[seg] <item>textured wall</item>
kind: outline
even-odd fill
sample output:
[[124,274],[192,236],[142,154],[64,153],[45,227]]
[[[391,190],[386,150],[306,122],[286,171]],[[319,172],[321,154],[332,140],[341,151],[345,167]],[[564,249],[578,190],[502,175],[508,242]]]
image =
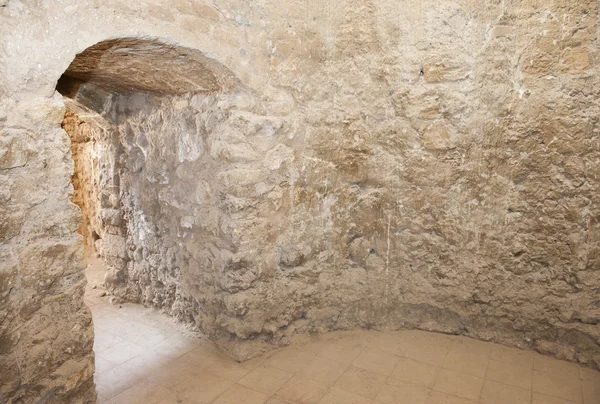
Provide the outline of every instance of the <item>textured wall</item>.
[[[20,371],[0,393],[16,402],[22,394],[84,394],[90,391],[90,323],[83,302],[78,210],[69,202],[72,166],[67,135],[59,128],[64,112],[60,95],[52,95],[57,80],[78,53],[100,41],[117,37],[157,36],[206,53],[210,71],[222,64],[243,84],[214,95],[125,95],[122,88],[110,88],[110,108],[99,112],[112,117],[116,132],[106,140],[114,147],[119,204],[113,206],[125,219],[107,251],[118,251],[115,292],[151,304],[198,325],[238,358],[249,357],[268,346],[286,343],[298,334],[316,330],[413,327],[462,334],[540,350],[583,363],[600,365],[600,300],[598,91],[598,5],[596,1],[402,1],[378,0],[255,2],[216,0],[210,3],[182,0],[165,5],[149,0],[135,6],[109,1],[79,5],[73,1],[39,2],[10,0],[0,11],[0,97],[1,276],[0,281],[0,365],[20,363]],[[47,332],[41,339],[33,327],[50,317],[62,329],[80,327],[81,333]],[[44,357],[46,366],[32,365]]]

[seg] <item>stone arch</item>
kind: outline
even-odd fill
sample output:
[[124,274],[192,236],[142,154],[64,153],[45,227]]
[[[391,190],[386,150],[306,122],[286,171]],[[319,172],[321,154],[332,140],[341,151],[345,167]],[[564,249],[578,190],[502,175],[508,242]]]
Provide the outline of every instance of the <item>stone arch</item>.
[[240,90],[243,86],[231,71],[216,61],[207,57],[199,50],[171,44],[159,39],[137,38],[118,38],[101,41],[77,54],[74,59],[58,81],[57,88],[63,95],[72,94],[82,83],[90,83],[112,92],[123,93],[141,92],[170,95],[193,93],[205,93],[228,92]]

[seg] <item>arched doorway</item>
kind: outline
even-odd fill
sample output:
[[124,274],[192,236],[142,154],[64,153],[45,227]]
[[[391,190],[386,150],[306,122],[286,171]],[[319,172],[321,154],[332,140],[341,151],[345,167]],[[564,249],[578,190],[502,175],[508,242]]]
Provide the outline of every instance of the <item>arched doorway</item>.
[[128,389],[131,384],[147,377],[165,363],[195,347],[194,342],[179,333],[169,320],[124,303],[133,302],[157,309],[197,329],[199,312],[187,289],[195,287],[180,281],[183,260],[190,260],[181,246],[211,239],[218,245],[220,241],[217,232],[219,211],[210,188],[199,174],[210,170],[212,158],[205,152],[209,134],[227,114],[228,100],[245,93],[244,88],[227,69],[198,51],[168,44],[158,40],[125,38],[101,42],[78,54],[58,82],[57,89],[63,96],[67,110],[62,126],[69,135],[75,168],[72,183],[74,190],[73,200],[82,210],[81,233],[86,251],[88,283],[86,301],[92,310],[96,333],[96,382],[101,399],[108,399]]

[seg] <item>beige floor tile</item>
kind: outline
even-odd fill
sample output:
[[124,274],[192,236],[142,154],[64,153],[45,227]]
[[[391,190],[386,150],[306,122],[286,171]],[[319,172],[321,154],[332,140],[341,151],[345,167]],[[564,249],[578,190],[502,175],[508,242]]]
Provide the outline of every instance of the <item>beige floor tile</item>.
[[[130,320],[127,318],[116,313],[112,309],[103,310],[107,308],[105,306],[97,305],[98,309],[93,311],[93,321],[94,329],[109,331],[114,329],[117,330],[122,326],[126,325]],[[101,333],[96,331],[96,335]]]
[[484,379],[473,376],[467,374],[446,369],[442,369],[434,385],[434,390],[471,400],[476,401],[479,399],[483,385]]
[[386,381],[386,377],[376,373],[354,367],[350,367],[338,380],[335,385],[337,387],[352,393],[360,395],[367,398],[374,399]]
[[264,393],[269,395],[273,394],[283,386],[283,384],[291,378],[293,374],[272,367],[264,366],[260,366],[253,370],[238,382],[244,386]]
[[159,404],[198,404],[198,402],[188,397],[186,397],[180,392],[171,392],[170,394],[158,403]]
[[449,348],[443,345],[437,345],[429,341],[413,341],[406,344],[406,349],[404,355],[406,357],[421,362],[437,366],[441,366],[449,352]]
[[584,404],[600,404],[600,372],[589,368],[580,367],[580,379],[582,380],[583,388],[583,398]]
[[596,381],[600,386],[600,371],[595,370],[589,368],[581,367],[579,368],[580,372],[580,379],[586,381]]
[[495,344],[487,342],[481,341],[466,337],[457,337],[454,341],[452,346],[452,350],[456,352],[467,353],[471,355],[481,356],[485,358],[490,358],[492,351],[496,346]]
[[440,371],[440,368],[436,366],[420,362],[406,358],[400,358],[398,364],[390,376],[394,379],[420,385],[431,388],[434,384],[437,377]]
[[95,379],[96,388],[97,392],[107,399],[110,399],[131,387],[139,381],[138,379],[126,375],[120,371],[118,366],[99,375],[95,375],[94,379]]
[[576,364],[560,360],[547,356],[536,354],[534,357],[534,369],[540,371],[553,374],[557,376],[566,377],[576,376],[579,377],[579,368]]
[[298,376],[294,376],[289,380],[276,392],[276,396],[297,404],[317,404],[323,397],[329,389],[329,385]]
[[403,356],[406,349],[406,338],[403,338],[396,333],[391,334],[385,333],[379,333],[371,339],[367,348],[373,349],[377,349],[382,350],[396,356]]
[[136,356],[144,352],[145,348],[125,340],[105,349],[96,355],[97,356],[114,364],[115,365],[120,365],[126,362]]
[[480,404],[530,404],[532,395],[531,391],[517,387],[504,384],[488,380],[486,380],[483,387]]
[[296,404],[294,403],[293,403],[276,396],[273,396],[266,401],[265,404]]
[[146,382],[142,382],[137,384],[119,394],[109,401],[109,404],[154,404],[158,403],[169,395],[171,392],[163,387]]
[[564,377],[555,373],[551,373],[534,370],[533,375],[533,391],[539,393],[579,403],[581,403],[583,393],[582,384],[578,372],[575,376],[571,373],[566,373]]
[[403,404],[407,403],[416,404],[425,404],[431,390],[428,388],[420,385],[412,384],[394,380],[393,385],[389,384],[385,384],[381,389],[377,395],[375,401],[384,404]]
[[584,404],[600,404],[600,379],[589,379],[587,380],[583,380],[583,400]]
[[498,345],[496,345],[492,351],[491,355],[491,359],[494,360],[520,366],[533,368],[534,354],[530,351],[521,350],[516,348],[509,347]]
[[228,380],[224,379],[205,371],[203,371],[193,376],[188,382],[187,386],[184,386],[180,392],[181,396],[185,399],[198,404],[205,404],[211,402],[231,387],[234,383]]
[[202,372],[203,369],[198,367],[192,367],[186,362],[175,360],[164,365],[148,376],[146,379],[153,383],[158,384],[172,391],[178,392],[185,388],[189,387],[192,382],[191,380],[195,374]]
[[235,383],[230,389],[226,391],[213,402],[213,404],[261,404],[265,403],[268,398],[266,394],[259,392],[253,390]]
[[599,385],[600,383],[600,371],[594,369],[586,368],[580,365],[579,370],[579,378],[582,380],[587,380],[591,381],[594,380],[598,382]]
[[153,347],[153,350],[161,354],[169,357],[173,359],[178,358],[191,351],[197,347],[199,343],[198,341],[194,341],[191,337],[187,337],[180,335],[172,336],[165,341]]
[[367,348],[353,361],[353,366],[374,372],[385,376],[389,376],[395,368],[400,358],[388,352],[378,349]]
[[486,379],[526,389],[531,391],[532,385],[533,371],[532,366],[515,364],[491,360],[486,374]]
[[111,333],[108,331],[104,331],[98,332],[94,335],[94,352],[97,354],[108,348],[113,346],[119,343],[124,341],[124,339]]
[[459,351],[451,350],[446,357],[442,366],[443,368],[457,371],[479,377],[483,378],[485,375],[489,360],[488,358],[483,355],[475,355]]
[[446,348],[451,348],[453,344],[454,344],[458,337],[444,334],[440,333],[423,331],[419,330],[410,330],[408,331],[404,331],[392,332],[391,335],[396,334],[400,338],[408,342],[412,341],[413,342],[433,344],[433,345],[442,346]]
[[99,394],[97,396],[97,400],[96,404],[106,404],[110,401],[108,399],[103,396]]
[[316,356],[309,352],[305,352],[290,348],[285,348],[272,354],[269,358],[265,360],[264,364],[273,367],[292,373],[296,373]]
[[96,355],[95,362],[95,374],[99,375],[100,374],[109,370],[115,367],[115,365],[109,361],[101,357],[97,356]]
[[[448,394],[440,392],[432,391],[427,400],[425,404],[477,404],[477,402],[469,400]],[[507,404],[513,404],[511,403],[504,403]]]
[[138,379],[145,379],[158,372],[169,362],[170,358],[165,357],[151,350],[148,350],[134,357],[128,361],[119,366],[119,370],[126,374],[130,377],[134,377]]
[[352,338],[350,339],[338,339],[326,342],[321,350],[319,351],[318,356],[324,358],[344,363],[352,363],[357,358],[368,343],[361,339]]
[[532,404],[576,404],[576,402],[566,400],[559,398],[533,392]]
[[235,382],[237,382],[249,373],[249,370],[225,355],[213,349],[214,347],[200,346],[185,354],[178,359],[189,362],[193,366],[200,366],[212,373],[222,378]]
[[315,354],[318,354],[325,345],[327,341],[327,334],[320,334],[315,333],[306,335],[302,336],[299,336],[298,339],[294,345],[294,348],[301,351]]
[[315,357],[301,369],[297,374],[302,377],[308,378],[317,381],[328,384],[334,384],[347,369],[350,365],[319,357]]
[[240,365],[250,371],[253,370],[259,366],[263,365],[266,360],[268,359],[265,354],[257,357],[248,360],[244,362],[240,363]]
[[334,386],[330,390],[323,398],[318,404],[372,404],[375,402],[372,400],[352,393],[341,389]]

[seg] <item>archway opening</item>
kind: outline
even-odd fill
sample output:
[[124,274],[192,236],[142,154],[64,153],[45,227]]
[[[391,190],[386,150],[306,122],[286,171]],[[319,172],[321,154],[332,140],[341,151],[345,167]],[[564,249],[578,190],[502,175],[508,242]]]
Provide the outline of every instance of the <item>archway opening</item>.
[[244,89],[227,69],[198,51],[154,40],[126,38],[103,41],[78,54],[58,82],[56,88],[63,96],[67,109],[62,126],[71,139],[71,148],[74,165],[72,200],[82,211],[81,233],[85,250],[88,283],[85,299],[92,312],[95,328],[96,382],[99,394],[106,399],[126,392],[170,360],[197,348],[196,335],[186,334],[184,329],[174,326],[170,318],[125,302],[141,303],[177,318],[196,332],[198,314],[186,289],[194,286],[180,283],[181,261],[188,258],[177,252],[178,244],[198,242],[214,231],[199,223],[198,217],[216,217],[216,208],[208,192],[200,202],[196,191],[199,173],[208,168],[205,153],[208,134],[224,113],[219,102]]

